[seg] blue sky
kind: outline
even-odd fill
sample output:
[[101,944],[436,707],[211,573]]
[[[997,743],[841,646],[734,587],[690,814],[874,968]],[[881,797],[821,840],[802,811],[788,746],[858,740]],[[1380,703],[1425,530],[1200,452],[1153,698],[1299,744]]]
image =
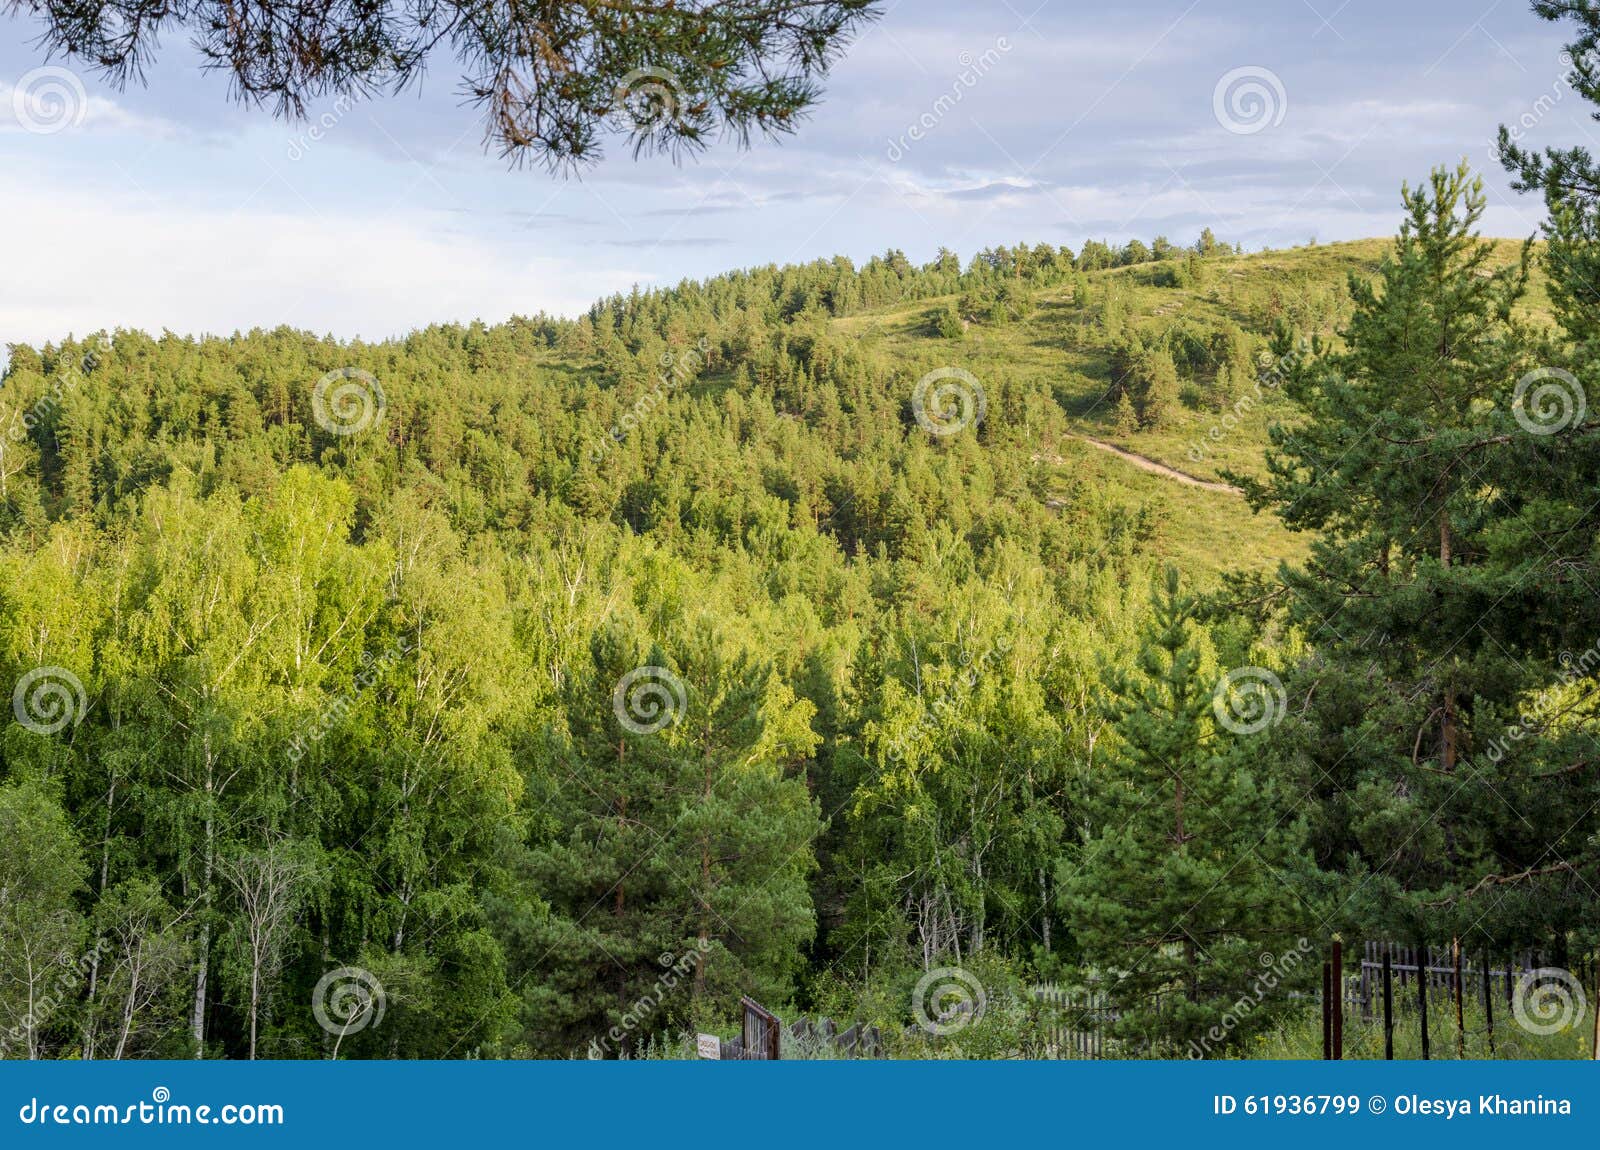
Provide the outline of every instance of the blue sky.
[[[513,169],[485,150],[477,111],[461,102],[454,62],[437,57],[421,90],[335,112],[322,135],[230,102],[224,77],[200,72],[181,35],[169,35],[145,86],[116,93],[85,73],[82,119],[48,134],[24,130],[15,96],[28,73],[43,63],[28,19],[0,21],[0,342],[35,342],[114,325],[199,334],[288,324],[345,337],[381,338],[433,321],[487,319],[545,310],[574,315],[599,295],[747,266],[845,254],[859,261],[893,246],[925,261],[943,244],[965,256],[996,243],[1196,236],[1203,226],[1253,249],[1392,233],[1401,182],[1466,156],[1485,171],[1490,190],[1489,233],[1525,236],[1539,225],[1538,203],[1513,194],[1487,155],[1497,123],[1527,120],[1529,142],[1600,145],[1593,120],[1562,83],[1561,29],[1534,18],[1524,0],[1278,0],[1274,3],[889,0],[887,16],[864,34],[834,71],[823,103],[795,137],[740,152],[725,145],[677,167],[663,157],[632,161],[618,140],[605,161],[576,180]],[[46,113],[22,96],[23,117]]]

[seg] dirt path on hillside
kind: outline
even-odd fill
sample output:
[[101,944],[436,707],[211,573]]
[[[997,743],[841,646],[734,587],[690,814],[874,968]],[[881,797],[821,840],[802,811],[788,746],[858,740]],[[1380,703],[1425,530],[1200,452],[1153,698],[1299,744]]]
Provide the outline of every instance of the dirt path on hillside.
[[[1113,455],[1145,471],[1162,476],[1183,484],[1217,492],[1239,495],[1243,492],[1238,488],[1228,484],[1204,480],[1188,474],[1151,459],[1089,436],[1071,432],[1073,438]],[[1058,457],[1053,457],[1048,461],[1059,464],[1063,461]],[[1036,461],[1045,457],[1035,456]]]

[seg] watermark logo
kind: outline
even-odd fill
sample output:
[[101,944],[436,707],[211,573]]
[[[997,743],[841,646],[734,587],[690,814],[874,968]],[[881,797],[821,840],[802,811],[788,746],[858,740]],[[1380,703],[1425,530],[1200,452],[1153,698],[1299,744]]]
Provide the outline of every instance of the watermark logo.
[[58,1126],[156,1126],[160,1127],[285,1125],[285,1116],[282,1104],[230,1103],[219,1105],[172,1102],[172,1092],[166,1086],[157,1086],[151,1091],[150,1098],[125,1105],[102,1102],[88,1103],[42,1102],[34,1096],[18,1110],[18,1118],[23,1125]]
[[326,431],[337,436],[352,436],[368,430],[382,418],[387,406],[386,395],[375,376],[361,369],[348,367],[327,373],[313,386],[312,405],[314,421]]
[[14,442],[22,442],[52,414],[59,411],[67,395],[75,391],[85,378],[86,373],[92,372],[100,365],[102,353],[109,354],[114,348],[109,335],[103,334],[98,337],[95,346],[82,355],[77,364],[70,366],[53,381],[49,390],[36,401],[28,411],[14,414],[7,429],[7,436]]
[[645,418],[665,403],[676,390],[696,378],[708,363],[712,349],[708,338],[702,336],[693,347],[681,353],[671,352],[663,353],[659,361],[661,369],[655,387],[642,395],[626,413],[587,452],[590,463],[599,464],[614,447],[623,443],[626,438],[641,426]]
[[646,1027],[680,983],[699,967],[712,945],[709,939],[698,939],[689,953],[664,952],[657,958],[663,972],[648,991],[632,1003],[608,1032],[590,1041],[584,1056],[592,1060],[602,1059],[617,1051],[625,1051],[634,1032]]
[[1252,65],[1236,68],[1226,73],[1218,80],[1213,93],[1213,112],[1218,123],[1229,132],[1239,135],[1251,135],[1281,125],[1287,113],[1288,101],[1285,87],[1276,73],[1264,67]]
[[1513,415],[1520,427],[1532,435],[1545,436],[1559,433],[1582,422],[1586,414],[1586,395],[1583,385],[1571,372],[1558,368],[1540,368],[1526,374],[1517,382],[1512,402]]
[[1559,968],[1540,968],[1523,974],[1517,983],[1512,1002],[1513,1015],[1518,1025],[1531,1034],[1542,1036],[1554,1035],[1577,1025],[1586,1014],[1587,1002],[1581,983],[1571,971]]
[[919,379],[913,390],[912,405],[917,423],[930,434],[941,437],[949,436],[981,423],[986,416],[987,402],[983,386],[971,372],[955,367],[943,367],[927,373]]
[[61,968],[43,993],[32,995],[29,1009],[8,1029],[0,1032],[0,1060],[6,1059],[14,1045],[24,1047],[25,1056],[32,1056],[30,1048],[32,1042],[61,1006],[75,1001],[85,979],[98,967],[110,945],[109,940],[101,935],[88,953],[75,960],[70,952],[64,951],[57,955],[57,965]]
[[617,683],[613,693],[613,709],[619,723],[627,730],[638,735],[654,734],[677,722],[687,707],[686,687],[681,679],[667,668],[656,666],[643,666],[626,673]]
[[357,967],[341,967],[326,973],[319,979],[313,991],[313,1014],[317,1022],[326,1033],[342,1038],[380,1024],[385,1013],[386,999],[381,983],[370,971]]
[[[1556,110],[1574,89],[1574,82],[1580,82],[1584,73],[1593,71],[1598,60],[1591,54],[1576,57],[1568,50],[1563,50],[1555,57],[1558,73],[1552,81],[1548,91],[1541,94],[1511,123],[1503,125],[1507,140],[1514,146],[1521,145],[1526,136]],[[1486,156],[1494,165],[1500,163],[1500,148],[1498,136],[1487,141]]]
[[286,151],[287,158],[294,163],[309,153],[312,147],[330,133],[355,106],[355,97],[347,93],[340,93],[328,109],[318,116],[295,138],[289,141]]
[[1575,656],[1569,651],[1562,651],[1558,659],[1560,669],[1557,675],[1558,682],[1540,690],[1529,707],[1518,716],[1518,720],[1486,745],[1483,756],[1491,763],[1499,764],[1515,745],[1542,729],[1547,719],[1562,705],[1563,697],[1561,693],[1581,680],[1592,676],[1600,665],[1600,643],[1595,643]]
[[1280,722],[1287,711],[1287,695],[1281,680],[1271,671],[1260,667],[1249,666],[1228,671],[1218,683],[1213,693],[1213,710],[1219,724],[1235,734],[1246,735],[1258,733]]
[[628,72],[615,87],[611,111],[631,121],[637,130],[644,133],[657,132],[677,119],[683,90],[677,76],[663,68],[641,67]]
[[920,712],[915,723],[891,742],[887,751],[890,760],[898,764],[906,755],[911,739],[920,733],[935,729],[947,713],[953,712],[976,687],[982,674],[993,660],[1008,653],[1011,648],[1011,640],[1003,635],[975,658],[969,651],[963,650],[959,659],[961,667],[955,678],[931,704]]
[[25,673],[16,684],[13,695],[13,712],[19,724],[33,733],[48,736],[80,722],[87,711],[86,692],[80,679],[70,671],[58,666],[42,666]]
[[916,984],[912,998],[913,1013],[918,1026],[930,1035],[945,1036],[956,1033],[981,1020],[987,1008],[987,997],[981,982],[971,972],[959,967],[936,967],[927,971]]
[[1218,422],[1211,426],[1203,439],[1191,441],[1186,457],[1193,463],[1201,463],[1209,453],[1207,442],[1216,443],[1238,428],[1244,419],[1266,398],[1264,392],[1278,389],[1288,376],[1306,360],[1311,350],[1309,341],[1302,339],[1299,344],[1258,373],[1251,392],[1240,396]]
[[50,135],[81,126],[87,116],[88,98],[84,84],[77,74],[64,67],[51,65],[33,69],[23,75],[12,89],[12,111],[17,122],[25,130],[33,134]]
[[343,692],[326,705],[313,721],[301,725],[292,737],[286,753],[291,762],[298,762],[317,743],[346,719],[361,694],[380,681],[405,656],[414,650],[410,639],[403,638],[376,656],[364,650],[360,657],[361,667],[353,676],[350,689]]

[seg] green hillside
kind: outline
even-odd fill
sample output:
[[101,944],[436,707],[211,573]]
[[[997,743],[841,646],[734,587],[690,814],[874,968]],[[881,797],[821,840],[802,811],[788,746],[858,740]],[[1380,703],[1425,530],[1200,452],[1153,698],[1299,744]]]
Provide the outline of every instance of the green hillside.
[[[636,1055],[685,1030],[727,1027],[741,993],[780,1008],[875,1018],[900,1034],[924,969],[955,953],[993,989],[1054,976],[1125,946],[1095,924],[1104,890],[1143,882],[1075,877],[1096,860],[1135,864],[1137,855],[1087,846],[1134,824],[1117,804],[1171,786],[1160,748],[1198,759],[1188,819],[1237,849],[1235,828],[1279,827],[1306,786],[1301,749],[1233,738],[1209,719],[1225,668],[1289,668],[1317,636],[1317,621],[1211,617],[1159,573],[1173,560],[1193,589],[1305,555],[1308,543],[1219,483],[1223,469],[1259,475],[1267,426],[1290,410],[1273,386],[1270,339],[1334,334],[1352,314],[1345,277],[1376,270],[1380,241],[1242,256],[1206,236],[1196,248],[1021,245],[914,265],[901,254],[750,271],[600,301],[585,316],[439,326],[371,345],[282,329],[199,339],[121,331],[10,351],[0,416],[0,681],[15,683],[14,721],[0,730],[0,825],[19,847],[0,860],[0,891],[21,891],[31,939],[63,952],[92,937],[142,963],[139,987],[108,981],[27,1034],[28,1051],[60,1056],[328,1056],[335,1031],[316,1015],[330,970],[354,969],[390,996],[384,1025],[339,1032],[340,1057]],[[1308,931],[1254,865],[1301,865],[1284,837],[1256,844],[1236,874],[1218,845],[1204,859],[1285,940]],[[1173,672],[1172,716],[1114,711],[1139,683]],[[254,930],[262,884],[274,891],[273,934]],[[1169,841],[1160,802],[1139,845]],[[1408,755],[1421,737],[1407,713],[1393,721]],[[1518,550],[1508,527],[1476,552]],[[1274,765],[1256,786],[1252,754]]]
[[[1145,524],[1141,551],[1209,579],[1225,570],[1267,570],[1303,555],[1306,543],[1268,516],[1252,515],[1238,495],[1157,475],[1079,441],[1084,436],[1217,486],[1225,472],[1260,475],[1268,425],[1292,419],[1273,382],[1268,344],[1277,325],[1333,341],[1348,309],[1347,278],[1372,275],[1391,242],[1373,240],[1245,255],[1218,246],[1204,257],[1136,244],[1098,258],[1142,262],[1095,268],[1091,244],[1075,267],[1046,245],[983,252],[963,274],[948,256],[917,270],[892,251],[855,273],[846,260],[737,273],[701,284],[604,301],[576,324],[537,317],[463,329],[436,328],[394,342],[348,347],[283,331],[196,341],[119,336],[118,349],[139,345],[141,358],[206,363],[174,409],[192,408],[195,421],[158,419],[164,441],[201,438],[223,449],[203,467],[240,456],[241,429],[307,419],[309,392],[272,359],[291,343],[308,366],[371,362],[383,385],[393,438],[452,399],[459,380],[475,379],[474,392],[511,388],[523,408],[563,410],[561,421],[540,420],[544,433],[601,442],[602,427],[559,427],[568,418],[617,424],[639,402],[679,407],[650,431],[659,443],[673,422],[723,421],[719,433],[760,454],[771,449],[726,426],[726,412],[746,402],[771,405],[771,418],[798,421],[801,438],[826,438],[835,428],[816,420],[818,397],[806,394],[816,351],[851,357],[851,371],[873,374],[871,405],[899,411],[895,440],[910,426],[911,365],[969,370],[987,394],[1049,397],[1047,408],[1014,427],[1003,410],[993,410],[980,439],[1026,473],[1026,483],[1045,507],[1066,512],[1086,490]],[[38,506],[48,516],[67,499],[105,504],[131,483],[117,456],[133,450],[125,443],[92,464],[58,435],[39,451],[47,482]],[[59,374],[71,344],[15,351],[9,381],[12,424],[68,431],[88,393],[55,403],[31,369],[36,362]],[[1177,391],[1159,420],[1118,421],[1116,390],[1139,375],[1125,352],[1130,339],[1173,352]],[[1241,341],[1231,383],[1218,387],[1216,358],[1205,344],[1225,326]],[[295,445],[273,432],[270,453],[278,464],[321,457],[313,438]],[[812,522],[832,521],[848,550],[864,540],[840,535],[837,516],[851,513],[818,491]],[[834,386],[822,402],[847,422],[865,411]],[[1548,324],[1548,307],[1537,276],[1523,308],[1533,321]],[[1022,283],[1023,303],[982,310],[1008,280]],[[240,398],[265,386],[278,410],[241,412]],[[562,479],[564,497],[590,484],[581,461]],[[962,317],[959,338],[939,334],[946,311]],[[492,420],[474,430],[504,448],[503,430]],[[833,442],[821,448],[852,461],[855,449]],[[1509,263],[1521,246],[1507,239],[1498,250]],[[602,476],[632,445],[598,462]],[[486,365],[483,348],[504,349]]]
[[[1118,377],[1117,344],[1125,331],[1135,331],[1154,344],[1194,339],[1230,322],[1246,334],[1258,370],[1270,375],[1266,344],[1280,322],[1307,337],[1317,334],[1335,344],[1348,310],[1348,277],[1372,277],[1393,245],[1391,240],[1369,240],[1248,254],[1214,254],[1199,265],[1198,282],[1175,283],[1173,260],[1088,271],[1037,293],[1030,313],[1000,326],[969,322],[960,340],[941,339],[936,329],[941,311],[960,302],[957,295],[905,303],[838,319],[836,326],[881,354],[919,358],[941,354],[981,375],[993,373],[1046,386],[1066,417],[1066,428],[1214,484],[1226,472],[1259,476],[1270,423],[1294,419],[1275,387],[1238,382],[1226,396],[1214,396],[1215,366],[1207,363],[1182,371],[1179,403],[1160,427],[1120,427],[1111,393]],[[1208,576],[1227,570],[1265,570],[1304,557],[1306,542],[1269,517],[1252,515],[1241,498],[1165,480],[1077,444],[1057,441],[1052,480],[1052,502],[1058,502],[1075,475],[1093,474],[1129,505],[1159,508],[1165,529],[1154,550],[1196,573]],[[1549,305],[1537,267],[1521,310],[1530,324],[1550,326]],[[1496,257],[1506,265],[1520,258],[1521,241],[1496,240]]]

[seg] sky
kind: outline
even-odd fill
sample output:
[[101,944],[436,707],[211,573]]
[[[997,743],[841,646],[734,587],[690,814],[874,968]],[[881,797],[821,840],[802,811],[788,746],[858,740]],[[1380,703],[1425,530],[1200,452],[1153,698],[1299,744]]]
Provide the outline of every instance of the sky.
[[[1139,0],[887,0],[885,16],[856,39],[826,82],[825,97],[796,135],[740,151],[728,141],[678,165],[661,156],[634,161],[620,137],[579,179],[511,167],[485,147],[481,117],[461,97],[455,61],[437,56],[418,90],[337,109],[330,103],[310,109],[318,130],[231,101],[225,77],[201,71],[182,35],[168,34],[144,85],[117,91],[66,59],[72,77],[43,73],[35,19],[0,19],[0,346],[118,327],[201,335],[285,324],[345,338],[383,339],[427,324],[537,313],[578,314],[601,296],[749,266],[846,255],[859,262],[894,247],[921,263],[946,246],[965,257],[994,244],[1167,238],[1190,243],[1204,227],[1251,250],[1392,234],[1398,222],[1400,185],[1465,157],[1485,174],[1490,200],[1484,231],[1519,238],[1538,229],[1539,204],[1515,193],[1489,153],[1499,123],[1525,125],[1525,143],[1600,146],[1600,127],[1563,83],[1562,28],[1535,18],[1525,0]],[[65,106],[48,102],[50,84],[64,84]]]

